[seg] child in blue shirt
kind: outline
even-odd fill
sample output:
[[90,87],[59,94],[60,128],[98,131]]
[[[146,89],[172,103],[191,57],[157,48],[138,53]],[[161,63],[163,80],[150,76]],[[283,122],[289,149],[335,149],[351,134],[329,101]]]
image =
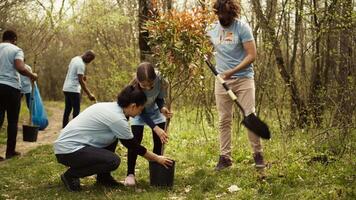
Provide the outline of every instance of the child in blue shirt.
[[[165,105],[164,99],[166,96],[166,91],[168,83],[161,77],[159,73],[155,71],[152,64],[147,62],[144,62],[139,65],[137,69],[136,76],[131,84],[139,87],[146,94],[147,100],[144,109],[141,114],[131,119],[131,129],[135,139],[138,144],[142,142],[144,126],[146,123],[152,130],[152,134],[154,143],[153,152],[158,155],[161,155],[162,145],[163,144],[168,142],[168,136],[165,130],[166,118],[169,118],[173,115]],[[137,153],[129,149],[128,152],[128,167],[127,176],[125,180],[125,186],[135,186],[135,168],[137,156]]]

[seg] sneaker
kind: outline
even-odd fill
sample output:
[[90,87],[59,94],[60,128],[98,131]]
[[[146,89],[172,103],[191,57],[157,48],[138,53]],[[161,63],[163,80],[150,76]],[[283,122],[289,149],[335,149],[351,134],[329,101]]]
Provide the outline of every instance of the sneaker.
[[231,159],[226,156],[220,155],[218,163],[215,168],[216,171],[220,171],[221,170],[229,167],[232,166],[232,162]]
[[263,156],[261,152],[257,152],[259,153],[254,153],[253,156],[255,163],[255,167],[258,168],[265,168],[266,166],[264,162],[264,160]]
[[97,176],[97,183],[106,187],[117,187],[122,185],[122,184],[118,182],[110,175],[109,176],[103,177]]
[[80,179],[78,178],[69,177],[65,175],[65,173],[60,176],[62,181],[66,187],[69,191],[79,191],[81,190],[80,183]]
[[11,153],[6,153],[6,159],[9,159],[13,157],[21,155],[21,153],[15,151]]
[[126,186],[135,186],[136,185],[135,176],[133,174],[129,174],[125,179],[124,184]]
[[0,162],[6,160],[4,158],[0,156]]

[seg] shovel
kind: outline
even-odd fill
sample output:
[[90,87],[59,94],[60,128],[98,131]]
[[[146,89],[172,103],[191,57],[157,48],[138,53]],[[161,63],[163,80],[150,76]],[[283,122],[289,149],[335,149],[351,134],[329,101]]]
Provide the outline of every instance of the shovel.
[[247,116],[245,116],[245,111],[237,100],[237,97],[231,89],[229,88],[224,79],[221,78],[216,70],[206,55],[204,55],[204,59],[206,63],[210,69],[214,74],[218,80],[223,86],[232,100],[235,102],[241,111],[244,117],[241,123],[248,129],[253,132],[257,135],[264,139],[270,139],[271,135],[268,126],[262,121],[253,113],[252,113]]

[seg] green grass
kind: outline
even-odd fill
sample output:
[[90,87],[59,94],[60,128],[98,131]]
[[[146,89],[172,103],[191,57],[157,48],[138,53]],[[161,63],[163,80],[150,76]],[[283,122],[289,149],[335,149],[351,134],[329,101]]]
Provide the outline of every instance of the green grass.
[[[355,159],[353,154],[346,153],[340,158],[332,158],[330,163],[310,162],[313,157],[324,153],[316,150],[318,146],[318,140],[314,138],[312,134],[300,131],[296,131],[289,135],[278,133],[279,127],[271,127],[274,134],[273,140],[264,142],[265,157],[272,166],[266,171],[268,177],[264,180],[258,179],[258,174],[254,168],[245,130],[233,135],[233,157],[234,163],[232,168],[218,173],[213,170],[219,154],[217,129],[204,124],[205,134],[202,130],[202,125],[195,124],[195,115],[190,112],[175,113],[170,129],[170,141],[166,148],[166,155],[176,160],[176,170],[174,186],[171,190],[155,188],[149,186],[148,162],[142,157],[138,158],[136,172],[138,183],[137,188],[128,188],[108,189],[95,185],[95,177],[89,177],[82,179],[83,191],[76,193],[67,192],[60,180],[59,175],[65,171],[65,167],[56,162],[51,146],[42,146],[21,157],[0,164],[0,199],[352,199],[356,199],[355,166]],[[117,153],[122,160],[121,165],[113,174],[116,179],[121,180],[126,176],[126,149],[120,145],[117,149]],[[151,150],[152,138],[150,130],[146,129],[143,144]],[[236,184],[241,190],[230,194],[227,188]],[[355,141],[355,131],[353,137],[350,141]]]
[[[25,99],[23,98],[22,98],[20,111],[19,118],[19,126],[20,128],[21,124],[27,124],[29,121],[29,111],[26,105]],[[7,135],[6,128],[7,130],[7,118],[5,113],[5,115],[4,123],[0,129],[0,145],[6,145]],[[47,108],[52,107],[54,106],[60,108],[62,111],[64,108],[64,104],[59,102],[49,101],[45,101],[47,102],[44,102],[46,110],[48,117],[51,117],[53,113]],[[20,130],[18,133],[19,134]]]

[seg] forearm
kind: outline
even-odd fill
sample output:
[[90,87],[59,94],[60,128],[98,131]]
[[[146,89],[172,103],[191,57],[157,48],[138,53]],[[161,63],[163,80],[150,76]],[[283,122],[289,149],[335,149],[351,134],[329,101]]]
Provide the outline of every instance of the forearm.
[[23,61],[19,59],[16,59],[15,62],[15,67],[18,72],[22,75],[30,78],[31,79],[35,79],[35,75],[29,70],[25,67],[25,65]]
[[156,98],[156,101],[155,101],[160,111],[165,105],[165,100],[162,98]]
[[28,77],[33,80],[34,78],[34,74],[25,68],[23,70],[19,71],[18,72],[22,75]]
[[150,117],[149,114],[146,113],[145,110],[140,114],[140,116],[145,123],[152,129],[156,126],[156,125]]
[[232,74],[236,73],[242,70],[243,69],[247,68],[250,64],[254,62],[255,58],[253,55],[247,55],[242,61],[242,62],[232,69]]
[[146,151],[146,153],[142,156],[145,158],[150,161],[158,161],[158,156],[152,152],[148,151]]
[[81,87],[85,93],[89,96],[91,93],[87,87],[86,82],[83,80],[78,81],[80,82]]
[[135,152],[139,155],[143,156],[147,153],[147,149],[141,145],[136,142],[135,141],[134,139],[130,139],[124,140],[126,139],[120,139],[120,141],[126,148],[130,149],[134,149]]

